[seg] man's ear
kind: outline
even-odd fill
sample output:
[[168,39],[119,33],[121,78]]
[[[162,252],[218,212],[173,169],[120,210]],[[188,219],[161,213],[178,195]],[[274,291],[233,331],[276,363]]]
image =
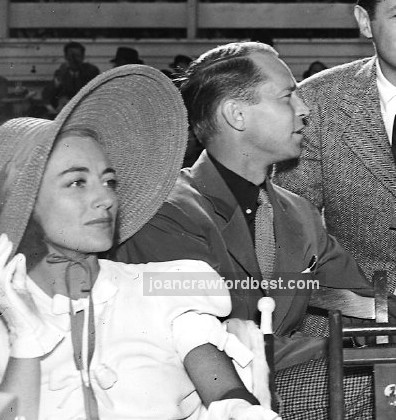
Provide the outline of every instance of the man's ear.
[[233,99],[227,99],[221,102],[220,111],[222,116],[227,124],[236,130],[241,131],[245,131],[245,121],[243,109],[241,102],[237,100]]
[[354,8],[354,14],[355,18],[360,30],[360,33],[367,38],[370,39],[372,38],[371,24],[370,19],[368,13],[365,9],[358,5],[357,4]]

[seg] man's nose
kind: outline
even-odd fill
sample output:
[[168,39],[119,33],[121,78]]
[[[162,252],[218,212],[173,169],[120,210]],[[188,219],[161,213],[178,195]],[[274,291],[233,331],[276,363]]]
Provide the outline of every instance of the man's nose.
[[310,113],[310,110],[303,100],[296,94],[295,95],[295,104],[296,114],[299,116],[303,117],[304,119],[308,117]]

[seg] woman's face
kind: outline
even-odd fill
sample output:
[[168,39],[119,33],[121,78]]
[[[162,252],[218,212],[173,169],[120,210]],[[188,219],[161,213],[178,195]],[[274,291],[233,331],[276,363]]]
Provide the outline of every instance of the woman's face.
[[43,229],[47,242],[55,245],[68,255],[78,253],[94,253],[106,251],[112,246],[118,205],[115,189],[116,185],[116,178],[115,173],[98,142],[91,138],[70,134],[60,138],[52,152],[45,171],[34,211],[34,217]]

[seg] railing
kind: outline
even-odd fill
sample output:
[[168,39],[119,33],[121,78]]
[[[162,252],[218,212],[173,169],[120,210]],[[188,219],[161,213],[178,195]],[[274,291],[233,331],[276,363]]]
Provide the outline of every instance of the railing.
[[[63,45],[68,41],[77,37],[78,30],[105,31],[128,29],[133,36],[106,38],[94,37],[79,39],[87,48],[86,55],[87,60],[97,65],[102,72],[110,67],[109,61],[118,46],[133,46],[138,50],[145,63],[161,69],[166,68],[176,54],[196,56],[220,43],[236,39],[247,39],[245,34],[252,30],[263,31],[270,35],[279,31],[302,30],[334,30],[335,37],[326,39],[308,36],[293,40],[285,36],[273,36],[273,44],[298,79],[311,62],[319,59],[329,67],[374,53],[371,43],[359,37],[353,15],[353,3],[311,3],[251,2],[212,2],[193,0],[166,2],[109,2],[25,2],[0,0],[0,74],[12,81],[32,82],[49,80],[63,59]],[[147,38],[143,39],[133,35],[133,31],[146,30],[176,32],[180,35],[162,39]],[[37,33],[46,29],[60,32],[67,29],[69,35],[50,38],[31,37],[30,32]],[[337,31],[353,31],[353,36],[348,38],[337,36]],[[14,35],[20,31],[26,31],[27,35],[22,38]],[[215,35],[212,40],[204,35],[211,30]],[[233,36],[224,36],[228,29]]]
[[184,29],[186,39],[197,39],[200,29],[240,29],[244,28],[289,29],[297,28],[308,29],[321,29],[325,28],[340,29],[356,28],[352,11],[353,4],[337,3],[249,3],[243,2],[237,3],[231,2],[217,3],[201,2],[197,0],[187,0],[183,2],[71,2],[67,3],[59,2],[40,3],[34,2],[9,2],[9,0],[0,0],[0,38],[9,38],[12,29],[75,28],[147,28]]

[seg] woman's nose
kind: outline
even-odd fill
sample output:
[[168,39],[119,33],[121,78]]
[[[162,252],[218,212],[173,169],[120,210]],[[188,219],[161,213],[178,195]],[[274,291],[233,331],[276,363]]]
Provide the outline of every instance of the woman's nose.
[[93,202],[94,207],[98,208],[100,207],[106,209],[106,210],[111,208],[116,204],[117,200],[117,198],[115,192],[107,187],[101,186],[101,187],[97,189]]

